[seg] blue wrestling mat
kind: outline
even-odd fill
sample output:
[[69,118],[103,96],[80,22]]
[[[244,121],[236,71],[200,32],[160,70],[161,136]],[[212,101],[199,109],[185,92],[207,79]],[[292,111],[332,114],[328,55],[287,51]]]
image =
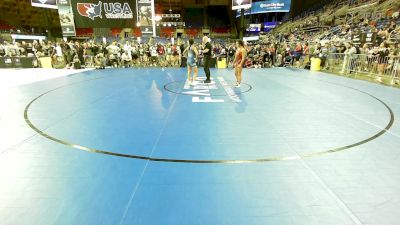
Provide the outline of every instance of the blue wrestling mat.
[[0,151],[0,225],[48,224],[67,225],[73,224],[92,225],[108,224],[139,225],[267,225],[299,225],[395,224],[399,221],[400,155],[400,128],[397,122],[400,109],[400,90],[356,80],[310,71],[281,68],[244,70],[241,88],[233,87],[235,79],[233,70],[212,70],[212,84],[205,84],[202,69],[194,86],[186,82],[186,69],[112,69],[88,71],[71,76],[14,88],[0,105],[7,116],[2,118],[3,142]]

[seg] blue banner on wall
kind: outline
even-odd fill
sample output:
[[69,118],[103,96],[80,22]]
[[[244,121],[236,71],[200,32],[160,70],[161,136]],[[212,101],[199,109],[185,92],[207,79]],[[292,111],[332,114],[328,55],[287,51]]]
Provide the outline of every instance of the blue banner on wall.
[[[254,14],[264,13],[277,12],[289,12],[290,10],[291,4],[291,0],[267,0],[265,1],[257,2],[253,2],[251,8],[245,10],[245,15]],[[235,17],[240,17],[240,10],[237,11],[237,16]]]
[[264,32],[268,32],[274,28],[278,25],[278,22],[266,22],[262,25],[264,25]]

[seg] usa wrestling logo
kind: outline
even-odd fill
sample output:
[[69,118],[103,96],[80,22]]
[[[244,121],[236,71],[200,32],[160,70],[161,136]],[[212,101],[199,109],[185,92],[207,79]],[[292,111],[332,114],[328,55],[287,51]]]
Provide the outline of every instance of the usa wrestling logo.
[[102,18],[102,3],[101,1],[96,5],[97,4],[85,3],[77,3],[77,9],[80,15],[83,16],[87,17],[93,20],[97,17]]
[[102,9],[104,12],[104,14],[107,19],[132,19],[133,17],[133,13],[130,6],[127,2],[123,3],[123,4],[118,2],[114,3],[103,3],[99,0],[98,4],[88,3],[77,3],[77,9],[80,15],[83,16],[87,17],[93,20],[97,17],[102,18]]

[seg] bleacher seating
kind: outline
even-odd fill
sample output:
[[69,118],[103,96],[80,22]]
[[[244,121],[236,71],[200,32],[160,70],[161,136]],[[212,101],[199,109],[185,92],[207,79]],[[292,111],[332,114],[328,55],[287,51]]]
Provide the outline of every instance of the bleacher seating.
[[173,36],[175,32],[175,28],[171,27],[163,27],[159,30],[161,30],[161,32],[160,36],[163,37],[169,37]]
[[185,31],[188,37],[196,37],[201,33],[200,30],[201,29],[193,28],[187,28]]
[[92,36],[93,34],[93,28],[76,28],[76,36]]

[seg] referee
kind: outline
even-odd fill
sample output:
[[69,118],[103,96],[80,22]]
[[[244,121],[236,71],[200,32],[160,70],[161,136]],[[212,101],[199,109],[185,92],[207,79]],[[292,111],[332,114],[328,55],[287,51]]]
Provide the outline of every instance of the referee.
[[208,37],[206,36],[204,36],[203,39],[204,48],[203,52],[204,60],[204,71],[206,75],[207,78],[206,79],[204,82],[205,83],[211,83],[210,74],[210,68],[212,47]]

